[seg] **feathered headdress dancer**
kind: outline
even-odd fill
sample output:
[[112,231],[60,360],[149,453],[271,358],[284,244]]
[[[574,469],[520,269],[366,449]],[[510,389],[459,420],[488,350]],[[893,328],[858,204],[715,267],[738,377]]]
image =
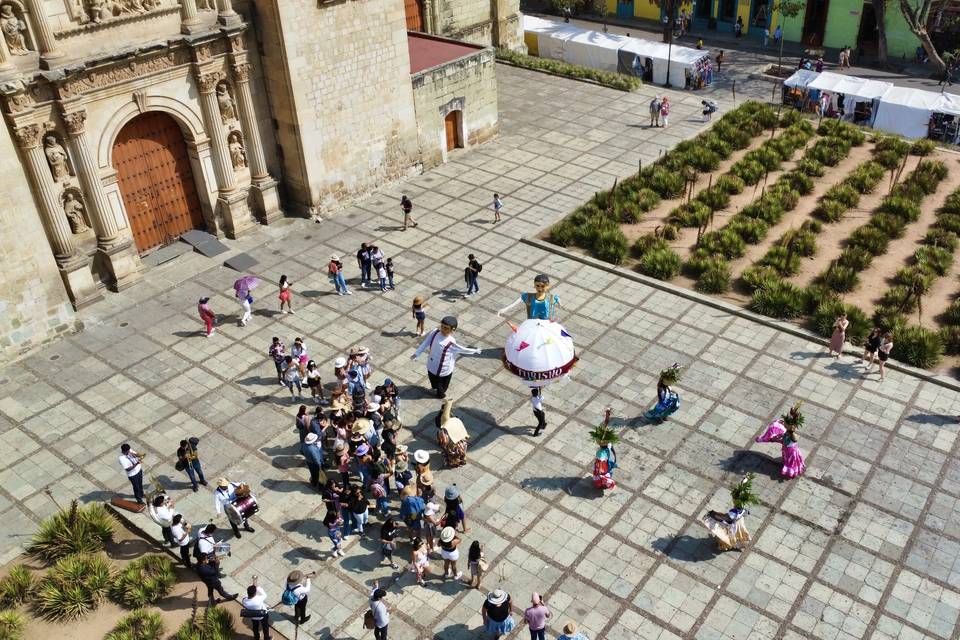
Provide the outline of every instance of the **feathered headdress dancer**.
[[801,400],[796,403],[788,412],[780,417],[785,426],[792,430],[798,430],[804,423],[804,417],[800,411],[803,401]]
[[660,382],[667,386],[671,386],[680,381],[682,368],[678,363],[674,363],[671,367],[665,369],[660,372]]
[[759,496],[753,492],[753,487],[754,473],[748,473],[736,484],[732,486],[730,491],[733,504],[736,508],[741,509],[751,504],[760,504]]

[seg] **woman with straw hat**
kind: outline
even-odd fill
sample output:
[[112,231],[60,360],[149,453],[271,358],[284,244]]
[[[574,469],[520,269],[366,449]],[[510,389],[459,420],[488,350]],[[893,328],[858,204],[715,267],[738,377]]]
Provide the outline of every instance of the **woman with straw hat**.
[[501,589],[496,589],[488,594],[481,608],[481,614],[483,619],[485,632],[492,635],[495,640],[510,632],[516,627],[511,614],[511,600],[509,594]]
[[442,529],[440,535],[440,550],[441,556],[444,562],[444,578],[451,577],[455,580],[459,580],[462,576],[462,572],[457,570],[457,562],[459,558],[459,551],[458,547],[461,541],[453,527],[448,526]]
[[589,640],[586,636],[576,630],[578,629],[576,622],[570,621],[564,625],[562,635],[558,636],[557,640]]

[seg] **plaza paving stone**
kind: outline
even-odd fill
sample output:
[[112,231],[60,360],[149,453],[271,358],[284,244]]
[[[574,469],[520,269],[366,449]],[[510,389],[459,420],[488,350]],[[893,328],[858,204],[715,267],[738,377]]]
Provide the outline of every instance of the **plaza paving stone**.
[[[433,575],[425,588],[380,561],[378,543],[351,536],[343,559],[330,559],[319,498],[306,484],[293,419],[297,405],[277,383],[265,350],[274,334],[290,345],[299,334],[327,376],[333,359],[357,342],[371,346],[377,383],[389,375],[402,387],[405,443],[437,452],[431,423],[440,403],[424,394],[424,364],[408,359],[417,343],[408,306],[414,295],[428,295],[430,327],[445,314],[459,315],[461,343],[484,348],[481,357],[461,359],[450,393],[473,439],[465,468],[435,470],[437,489],[456,482],[463,491],[470,530],[463,542],[483,541],[491,567],[483,587],[508,589],[519,614],[534,590],[544,594],[552,610],[548,638],[574,618],[593,640],[808,638],[957,638],[960,609],[960,469],[957,440],[960,393],[892,370],[884,383],[862,381],[849,356],[835,362],[821,345],[521,242],[546,228],[594,193],[701,129],[698,94],[675,92],[670,131],[641,127],[654,87],[632,94],[499,66],[502,136],[423,175],[384,188],[321,223],[291,219],[228,245],[259,260],[253,272],[263,278],[251,324],[239,328],[231,284],[237,275],[194,253],[149,271],[143,283],[80,313],[86,329],[0,371],[0,429],[8,446],[0,462],[0,562],[14,559],[38,522],[56,508],[51,499],[103,500],[130,489],[115,456],[123,440],[148,453],[147,476],[169,487],[187,519],[200,524],[213,515],[209,489],[194,494],[172,463],[178,439],[197,434],[208,478],[226,475],[252,483],[263,511],[253,520],[258,532],[234,542],[234,556],[225,563],[227,589],[237,590],[256,572],[274,601],[286,573],[295,567],[319,571],[310,600],[311,620],[299,637],[363,638],[362,617],[371,583],[380,580],[395,608],[390,637],[402,640],[479,638],[481,593]],[[494,315],[540,272],[549,273],[564,304],[559,313],[583,357],[570,382],[546,390],[549,428],[534,439],[527,395],[496,360],[508,327]],[[708,509],[728,508],[728,488],[744,471],[755,471],[761,500],[747,519],[754,541],[744,552],[719,553],[698,519]],[[777,447],[753,442],[766,424],[800,398],[808,419],[800,436],[810,470],[798,480],[781,480]],[[617,490],[600,496],[588,481],[593,451],[586,433],[609,405],[622,438]],[[383,294],[359,289],[352,254],[367,240],[376,240],[396,262],[398,291]],[[680,411],[664,424],[650,425],[640,417],[654,399],[656,372],[675,361],[686,365]],[[323,271],[329,253],[342,253],[355,295],[336,297]],[[217,337],[204,339],[194,306],[199,295],[210,295],[222,322]],[[480,294],[464,301],[462,270],[470,251],[484,263]],[[282,272],[293,278],[296,315],[277,314],[275,283]],[[400,233],[397,204],[402,193],[412,195],[421,227]],[[738,80],[737,95],[769,96],[770,84]],[[489,205],[494,190],[504,195],[504,221],[494,226]],[[277,627],[292,638],[289,610],[282,608]],[[723,82],[714,97],[731,108]],[[135,516],[149,533],[160,534],[145,516]],[[410,551],[403,543],[396,558],[405,565]]]

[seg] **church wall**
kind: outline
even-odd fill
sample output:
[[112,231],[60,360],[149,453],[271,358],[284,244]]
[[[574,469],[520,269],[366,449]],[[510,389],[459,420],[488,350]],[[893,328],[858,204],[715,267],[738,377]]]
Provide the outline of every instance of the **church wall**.
[[479,45],[501,47],[517,50],[525,49],[523,38],[519,0],[433,0],[436,19],[435,34]]
[[29,184],[10,134],[6,127],[0,127],[0,205],[0,226],[5,230],[0,235],[0,263],[2,270],[0,281],[0,361],[12,360],[25,351],[74,328],[76,322],[74,312],[52,254],[37,210],[34,204]]

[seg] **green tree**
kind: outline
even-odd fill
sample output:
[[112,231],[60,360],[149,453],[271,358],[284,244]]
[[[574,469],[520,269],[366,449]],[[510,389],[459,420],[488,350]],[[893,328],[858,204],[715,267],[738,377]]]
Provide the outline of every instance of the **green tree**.
[[943,73],[946,69],[946,64],[931,40],[927,28],[931,7],[934,0],[899,0],[898,6],[911,32],[918,37],[925,52],[939,73]]
[[[800,0],[777,0],[773,6],[773,10],[780,14],[779,22],[782,30],[787,18],[795,18],[805,9],[806,3]],[[778,70],[778,77],[782,74],[783,45],[785,38],[781,36],[779,49]]]

